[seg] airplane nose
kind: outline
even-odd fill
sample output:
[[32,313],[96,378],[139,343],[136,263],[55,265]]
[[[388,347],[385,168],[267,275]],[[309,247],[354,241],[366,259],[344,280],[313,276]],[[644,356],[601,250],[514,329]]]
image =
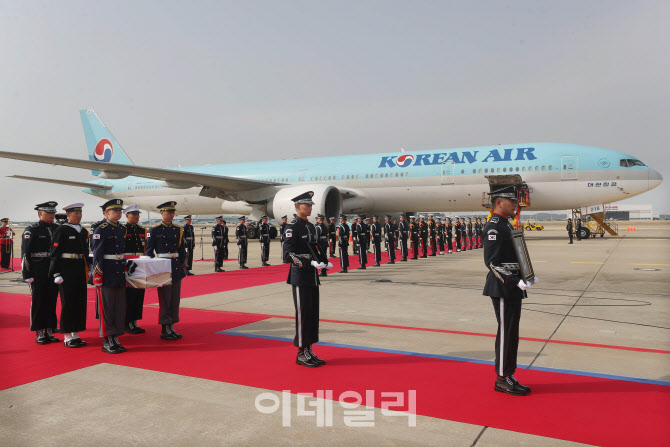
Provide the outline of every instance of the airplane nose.
[[649,190],[653,189],[661,184],[663,180],[663,178],[659,172],[655,170],[651,169],[650,170],[648,174],[648,188]]

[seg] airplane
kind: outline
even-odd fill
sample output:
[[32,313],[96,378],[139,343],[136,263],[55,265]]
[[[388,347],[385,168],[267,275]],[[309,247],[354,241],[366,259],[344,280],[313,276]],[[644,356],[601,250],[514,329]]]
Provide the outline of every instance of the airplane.
[[157,205],[168,200],[177,200],[177,214],[245,214],[255,221],[265,214],[276,219],[284,215],[292,216],[294,212],[292,198],[306,191],[314,191],[312,220],[319,214],[329,217],[344,214],[373,213],[404,213],[422,210],[457,211],[487,211],[485,195],[494,185],[524,183],[532,193],[532,202],[525,210],[577,209],[597,204],[607,204],[639,195],[660,185],[663,177],[634,156],[613,150],[572,144],[552,143],[531,143],[464,148],[393,152],[344,156],[178,167],[168,169],[135,165],[92,109],[80,110],[89,160],[0,151],[0,158],[12,159],[91,170],[96,179],[86,182],[15,175],[8,177],[80,187],[86,193],[105,199],[120,198],[147,211],[155,211]]

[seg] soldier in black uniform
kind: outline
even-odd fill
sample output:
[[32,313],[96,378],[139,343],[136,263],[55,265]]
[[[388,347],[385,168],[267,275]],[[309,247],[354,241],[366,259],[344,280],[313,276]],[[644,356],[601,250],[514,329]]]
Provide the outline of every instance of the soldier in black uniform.
[[418,259],[419,251],[419,225],[416,221],[415,216],[410,216],[410,241],[412,245],[413,257],[410,259]]
[[93,257],[93,283],[96,287],[97,303],[99,314],[99,331],[103,341],[102,351],[111,354],[118,354],[126,351],[117,338],[125,333],[126,305],[126,285],[125,268],[126,262],[124,258],[125,246],[126,227],[119,223],[122,214],[123,204],[122,199],[112,199],[101,206],[105,214],[106,220],[96,228],[92,236],[94,240]]
[[337,232],[339,247],[339,253],[341,268],[343,269],[338,273],[347,273],[349,265],[348,252],[350,230],[347,221],[346,215],[342,214],[340,216],[340,224],[337,228]]
[[430,241],[430,245],[432,249],[430,256],[436,256],[438,251],[437,242],[437,234],[436,223],[433,215],[429,215],[428,226],[428,234]]
[[[136,259],[145,254],[147,229],[139,225],[140,213],[140,209],[138,205],[129,205],[124,211],[126,215],[127,221],[125,225],[126,231],[126,235],[124,251],[124,257],[128,266],[128,260]],[[143,306],[145,295],[145,289],[141,288],[126,287],[126,309],[125,332],[129,334],[141,334],[146,332],[144,329],[138,326],[137,321],[142,319],[143,313]]]
[[419,234],[423,251],[422,258],[426,258],[428,253],[428,225],[426,221],[424,216],[421,215],[419,225]]
[[449,254],[453,252],[453,242],[452,244],[453,236],[453,229],[450,217],[446,217],[444,226],[445,228],[446,247],[447,251]]
[[215,272],[222,272],[226,271],[221,268],[224,258],[227,253],[228,237],[228,229],[222,216],[216,216],[217,224],[213,227],[211,232],[212,240],[212,245],[214,248],[214,260]]
[[394,225],[391,221],[391,216],[386,214],[385,218],[384,233],[385,244],[389,259],[389,264],[395,264],[395,232]]
[[184,232],[182,227],[173,223],[176,207],[176,201],[170,201],[162,204],[157,207],[161,213],[162,221],[149,229],[147,236],[146,256],[171,259],[171,270],[172,284],[158,287],[159,305],[159,322],[162,326],[161,339],[170,341],[182,338],[181,334],[177,333],[173,326],[180,321],[179,312],[182,280],[186,275],[185,271],[186,265],[186,255],[183,237]]
[[[286,215],[281,217],[282,222],[280,225],[279,233],[281,245],[281,249],[282,255],[283,257],[283,246],[285,241],[285,237],[284,232],[288,223],[287,222],[287,217]],[[286,262],[287,261],[282,258],[282,262]]]
[[393,222],[394,240],[395,241],[394,250],[398,250],[399,234],[399,226],[398,219],[394,217]]
[[270,264],[268,263],[270,251],[270,226],[268,223],[268,216],[265,215],[261,217],[262,221],[258,228],[259,241],[261,245],[261,256],[262,266],[270,266]]
[[575,231],[576,236],[578,241],[581,241],[581,235],[582,223],[581,218],[578,217],[576,220]]
[[354,255],[358,254],[358,237],[357,232],[358,222],[358,218],[354,216],[353,221],[351,227],[351,233],[353,245],[353,253]]
[[410,233],[410,228],[409,224],[405,220],[405,216],[401,214],[400,218],[400,222],[398,225],[398,235],[399,243],[401,254],[401,262],[407,262],[408,256],[408,240]]
[[568,233],[569,237],[569,244],[573,244],[573,230],[572,226],[573,226],[571,218],[568,218],[567,221],[566,229]]
[[36,332],[36,344],[44,344],[61,341],[52,334],[57,325],[56,307],[58,295],[58,286],[53,282],[53,278],[49,276],[50,262],[49,255],[52,243],[52,235],[56,228],[54,222],[57,202],[44,202],[34,208],[38,211],[39,221],[29,226],[24,230],[22,240],[22,277],[30,286],[32,298],[31,303],[31,320],[30,330]]
[[239,223],[236,229],[236,234],[238,249],[238,261],[241,269],[249,269],[246,265],[247,259],[248,238],[247,229],[245,222],[245,216],[238,217]]
[[475,225],[475,244],[476,248],[483,248],[482,239],[483,223],[482,225],[481,218],[476,218]]
[[461,228],[462,224],[461,224],[459,216],[455,216],[455,221],[453,227],[455,242],[456,253],[457,252],[461,252],[462,244],[461,237],[462,231],[461,233]]
[[441,255],[444,255],[444,236],[445,238],[444,229],[444,225],[442,222],[440,217],[436,217],[436,240],[438,253]]
[[307,244],[317,242],[316,229],[307,219],[311,213],[313,202],[311,198],[314,192],[310,191],[291,199],[295,204],[297,215],[286,229],[286,239],[283,258],[290,262],[287,283],[292,285],[294,303],[296,315],[296,334],[294,338],[294,344],[298,349],[296,364],[308,367],[317,367],[327,363],[316,356],[312,350],[312,345],[319,341],[318,331],[319,327],[319,285],[318,270],[328,267],[313,259]]
[[78,348],[87,344],[79,336],[79,332],[86,329],[87,288],[88,272],[87,259],[89,254],[88,231],[80,225],[83,203],[76,203],[62,208],[66,211],[68,222],[55,229],[50,254],[50,270],[49,275],[58,286],[61,302],[60,331],[64,336],[64,345],[69,348]]
[[468,216],[466,226],[466,243],[467,249],[472,249],[474,248],[473,239],[473,228],[471,220]]
[[373,246],[375,262],[374,266],[378,267],[381,266],[381,224],[379,220],[378,216],[374,216],[374,220],[370,227],[370,235],[371,243]]
[[2,218],[0,221],[2,226],[0,228],[0,269],[11,269],[11,260],[13,249],[13,237],[15,234],[13,230],[8,227],[9,219],[7,218]]
[[184,237],[185,249],[187,256],[187,261],[186,276],[192,276],[195,274],[192,271],[195,252],[195,233],[194,228],[192,224],[192,215],[188,215],[184,217]]
[[[325,216],[318,213],[317,218],[317,225],[315,225],[315,228],[317,236],[317,240],[322,249],[323,253],[327,253],[328,245],[329,232],[329,228],[324,222]],[[327,269],[323,268],[320,272],[320,276],[327,277]]]
[[364,221],[366,216],[362,215],[358,217],[358,222],[356,225],[356,233],[357,239],[356,244],[358,247],[359,260],[360,266],[356,269],[366,269],[367,259],[367,240],[369,233],[369,228]]
[[483,295],[491,297],[498,325],[495,347],[496,358],[495,367],[497,378],[494,386],[495,391],[516,395],[526,395],[531,389],[520,384],[513,376],[517,366],[517,354],[519,338],[519,323],[523,298],[527,297],[526,290],[532,285],[519,277],[519,267],[512,240],[513,227],[507,219],[515,214],[517,197],[515,186],[507,186],[490,193],[494,209],[494,213],[485,228],[484,257],[485,265],[489,269]]
[[335,250],[337,239],[337,226],[335,222],[335,217],[331,217],[329,227],[329,257],[335,257]]

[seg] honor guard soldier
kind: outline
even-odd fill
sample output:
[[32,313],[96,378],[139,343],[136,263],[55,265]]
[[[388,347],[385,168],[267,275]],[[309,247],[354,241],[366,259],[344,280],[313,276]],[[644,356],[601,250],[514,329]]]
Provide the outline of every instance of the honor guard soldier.
[[423,253],[421,257],[426,259],[428,251],[428,224],[425,220],[425,218],[423,215],[420,217],[419,228],[419,235],[421,240],[421,244],[423,248]]
[[221,269],[223,260],[227,257],[228,233],[228,229],[222,216],[217,216],[216,218],[217,224],[212,229],[212,245],[214,248],[214,260],[215,272],[224,272],[225,270]]
[[359,259],[360,266],[356,269],[366,269],[367,259],[367,242],[369,231],[368,225],[364,221],[366,216],[360,215],[356,227],[357,240]]
[[236,229],[236,234],[238,249],[238,261],[241,269],[249,269],[246,265],[247,259],[248,239],[247,228],[245,222],[245,216],[238,217],[239,223]]
[[[320,246],[323,253],[327,253],[328,245],[329,230],[328,226],[324,222],[325,215],[317,214],[317,225],[315,225],[315,228],[317,236],[317,240]],[[327,276],[327,269],[323,268],[320,272],[320,276]]]
[[99,316],[99,332],[103,340],[102,351],[111,354],[118,354],[126,351],[117,338],[125,333],[126,305],[125,246],[126,227],[119,223],[122,214],[123,204],[122,199],[112,199],[101,206],[106,217],[105,221],[96,227],[92,236],[95,241],[93,251],[93,283],[96,287],[97,305]]
[[188,276],[193,276],[192,270],[193,266],[195,246],[195,232],[194,228],[192,224],[192,216],[188,215],[184,217],[184,238],[185,248],[187,256],[187,260],[186,265],[187,265],[186,274]]
[[31,303],[31,320],[30,330],[36,332],[36,344],[44,344],[61,341],[52,334],[57,325],[56,306],[58,294],[58,287],[49,275],[50,265],[49,255],[52,243],[52,235],[56,228],[54,222],[57,202],[45,202],[34,207],[38,212],[39,221],[29,226],[24,230],[22,240],[22,277],[30,286],[32,298]]
[[513,376],[517,366],[517,354],[519,338],[519,322],[521,313],[522,299],[526,297],[526,290],[532,285],[519,277],[519,266],[513,244],[512,232],[514,228],[507,219],[515,214],[517,203],[516,187],[506,186],[490,193],[494,213],[485,228],[484,257],[485,265],[489,269],[483,295],[491,297],[498,325],[495,347],[495,370],[497,374],[494,390],[514,395],[526,395],[531,389],[520,384]]
[[294,344],[298,349],[296,364],[311,368],[325,365],[325,361],[317,357],[312,350],[312,345],[319,341],[319,285],[318,270],[329,267],[313,259],[308,244],[317,242],[316,228],[307,219],[311,213],[313,203],[312,198],[314,192],[310,191],[291,199],[295,204],[297,216],[287,226],[285,231],[286,237],[283,256],[290,264],[287,281],[292,287],[296,316],[295,320],[296,332],[294,339]]
[[[140,215],[140,210],[139,205],[134,204],[126,207],[124,211],[127,221],[125,225],[126,231],[126,235],[124,251],[124,259],[126,259],[126,265],[132,265],[129,260],[138,258],[144,255],[146,247],[147,229],[139,225]],[[138,326],[137,321],[142,320],[145,289],[132,287],[126,287],[126,307],[125,332],[132,335],[146,333],[145,329]]]
[[395,218],[393,220],[394,240],[395,241],[394,250],[398,250],[399,232],[399,225],[398,220],[399,219]]
[[438,253],[443,256],[445,251],[444,246],[444,242],[445,236],[444,229],[444,225],[442,222],[440,217],[436,217],[436,238]]
[[270,226],[268,223],[268,216],[265,215],[261,217],[262,221],[258,228],[259,240],[261,247],[261,254],[262,266],[270,266],[270,264],[268,263],[270,251],[270,244],[271,240],[270,235]]
[[374,216],[373,222],[370,226],[370,233],[371,243],[373,246],[375,262],[374,266],[378,267],[381,266],[381,224],[379,220],[378,216]]
[[13,250],[13,237],[15,234],[13,230],[8,226],[9,222],[9,218],[0,219],[1,224],[0,229],[0,269],[11,269],[11,261]]
[[581,218],[578,217],[576,220],[575,230],[576,236],[578,241],[581,241],[581,235],[582,223]]
[[354,216],[351,228],[351,232],[353,245],[353,253],[354,255],[358,254],[358,236],[357,232],[358,222],[358,218]]
[[337,232],[339,247],[339,251],[340,263],[342,270],[338,273],[347,273],[349,265],[348,252],[350,229],[347,223],[346,215],[342,214],[340,216],[340,224],[338,227]]
[[410,216],[410,240],[412,245],[413,255],[412,259],[418,259],[419,251],[419,225],[416,221],[416,216]]
[[569,237],[569,244],[573,244],[573,230],[572,226],[573,226],[571,218],[568,218],[567,221],[566,229],[568,233]]
[[467,218],[466,229],[466,245],[469,250],[474,248],[473,243],[473,229],[472,225],[471,218]]
[[483,227],[482,223],[480,218],[475,218],[474,227],[474,234],[475,238],[474,240],[475,248],[482,248],[481,241],[481,235]]
[[384,231],[384,235],[386,248],[388,255],[390,264],[395,264],[395,232],[394,225],[391,221],[391,216],[386,214],[385,218]]
[[454,236],[455,240],[455,246],[456,252],[461,252],[461,224],[459,216],[455,216],[455,221],[453,227]]
[[172,284],[158,287],[159,306],[159,322],[162,326],[161,339],[170,341],[182,338],[181,334],[177,333],[173,326],[180,321],[179,312],[182,280],[186,275],[185,271],[186,255],[182,227],[173,223],[176,207],[176,201],[170,201],[162,204],[157,207],[162,217],[162,221],[149,229],[147,236],[146,256],[171,259],[171,272]]
[[453,246],[452,242],[453,238],[453,229],[451,220],[449,217],[445,217],[445,225],[444,223],[445,231],[446,245],[447,253],[450,253],[449,254],[453,252]]
[[61,303],[60,332],[64,334],[64,346],[70,348],[78,348],[87,344],[79,336],[79,332],[86,330],[87,302],[88,260],[89,248],[89,232],[80,225],[82,214],[83,203],[76,203],[65,207],[67,222],[55,229],[50,254],[50,276],[59,289]]
[[466,251],[470,248],[468,247],[467,246],[467,230],[465,218],[462,219],[460,230],[461,228],[461,236],[462,250]]
[[335,222],[335,217],[331,217],[329,225],[329,257],[335,257],[335,250],[337,239],[337,226]]
[[437,242],[437,232],[436,223],[433,215],[429,215],[428,226],[428,234],[430,241],[430,245],[432,249],[430,256],[436,256],[438,251]]
[[280,230],[279,228],[281,247],[282,253],[283,255],[283,245],[285,241],[285,237],[284,233],[287,225],[287,217],[286,215],[281,217],[282,222],[280,225]]
[[410,226],[405,220],[404,214],[400,216],[400,221],[398,225],[398,235],[399,243],[401,254],[401,262],[407,262],[408,256],[408,241],[410,233]]

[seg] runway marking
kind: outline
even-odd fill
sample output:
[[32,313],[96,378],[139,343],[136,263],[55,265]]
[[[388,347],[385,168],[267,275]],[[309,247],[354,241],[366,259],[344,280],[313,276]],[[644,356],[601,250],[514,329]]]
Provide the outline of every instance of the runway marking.
[[[421,353],[417,352],[354,345],[326,342],[319,342],[319,345],[342,348],[394,354],[438,359],[490,365],[494,365],[494,361],[463,357],[445,355]],[[670,382],[665,381],[641,378],[598,373],[575,370],[545,367],[533,367],[532,370],[537,370],[549,372],[601,378],[666,386],[670,386]],[[293,338],[280,337],[236,332],[227,330],[217,332],[218,334],[284,341],[293,343]],[[523,364],[518,364],[519,367],[530,370],[529,365]]]
[[670,266],[670,264],[650,264],[638,263],[634,263],[631,265],[644,266]]
[[576,264],[596,264],[600,265],[604,263],[603,262],[599,262],[581,261],[574,261],[569,263]]

